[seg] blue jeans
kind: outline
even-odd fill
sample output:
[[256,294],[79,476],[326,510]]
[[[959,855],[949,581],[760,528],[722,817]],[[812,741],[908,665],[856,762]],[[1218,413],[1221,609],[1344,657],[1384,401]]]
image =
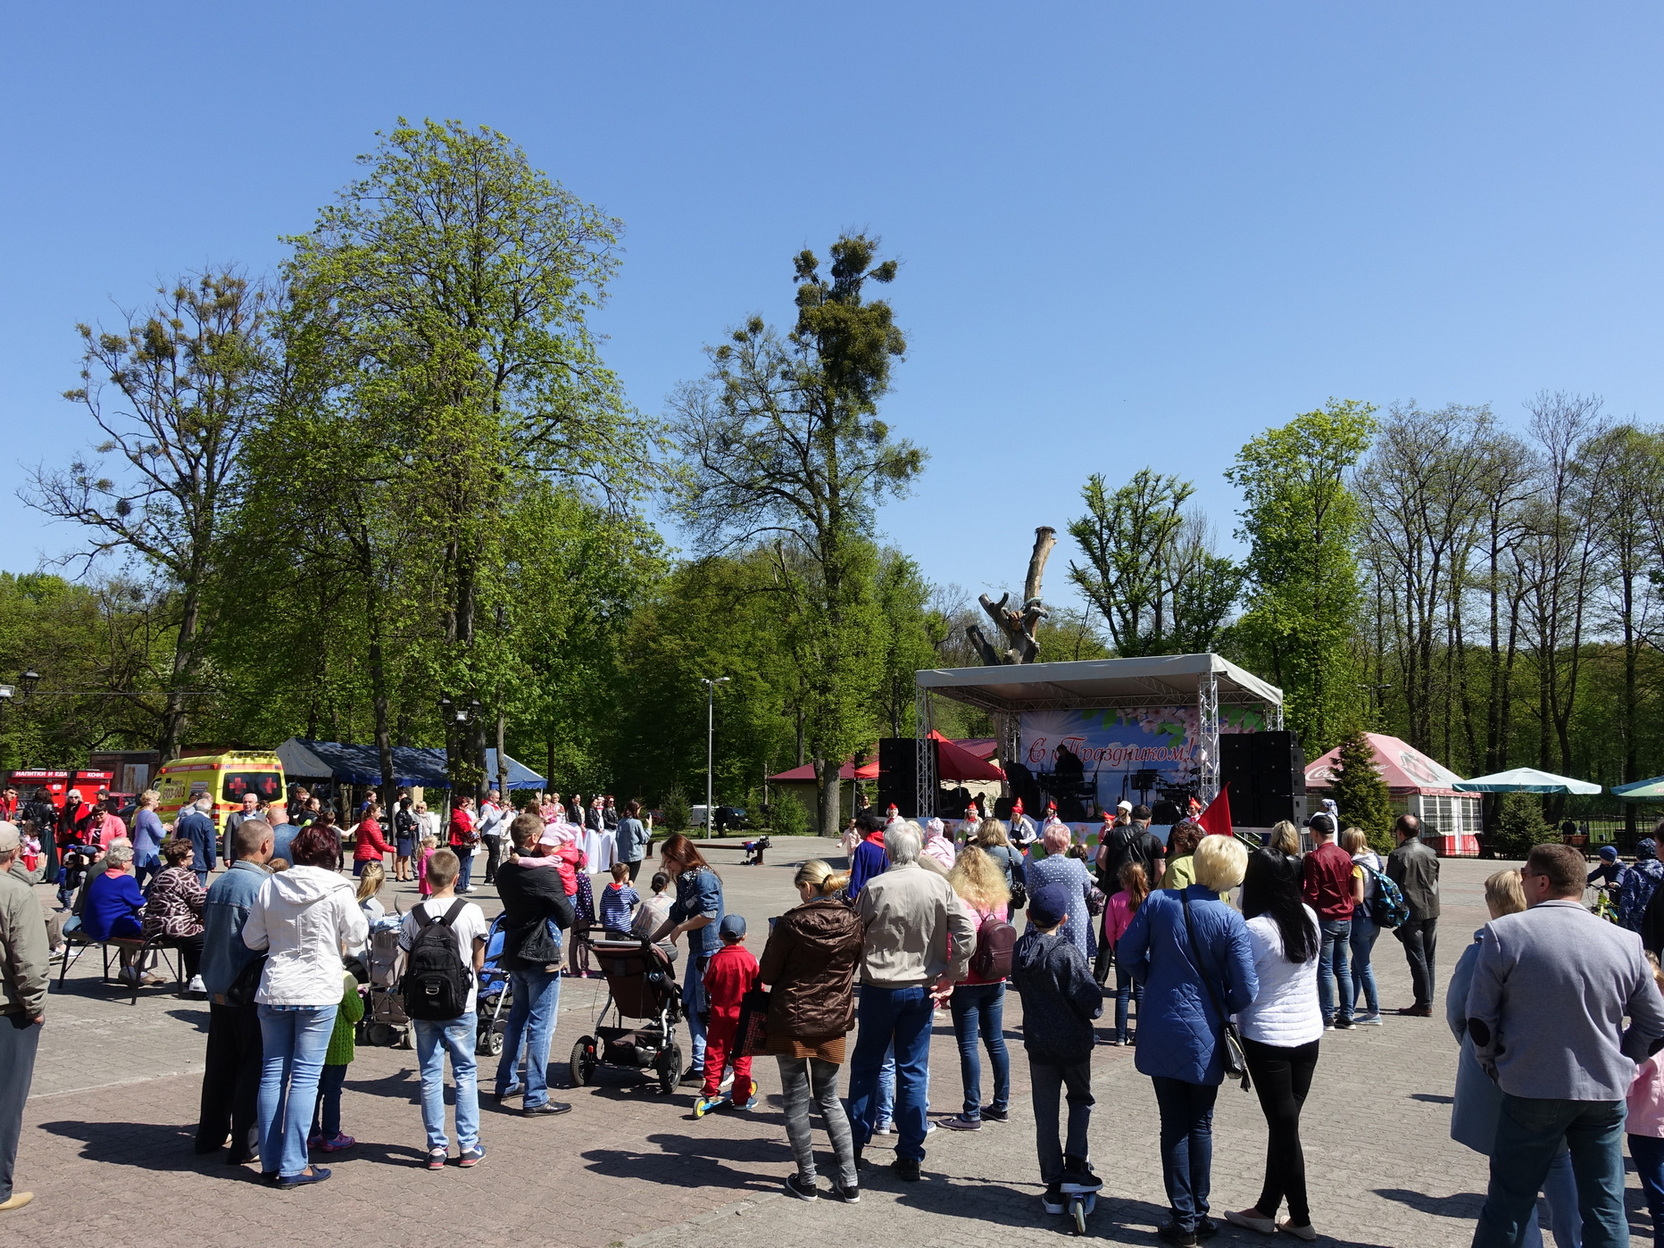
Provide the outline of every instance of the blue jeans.
[[[508,972],[512,1001],[508,1016],[503,1048],[496,1074],[495,1090],[500,1098],[516,1085],[524,1088],[523,1107],[530,1108],[544,1104],[548,1099],[547,1069],[550,1045],[555,1028],[559,1002],[560,974],[539,969],[517,970]],[[517,1068],[523,1061],[524,1075],[516,1079]]]
[[683,1001],[691,1044],[691,1067],[702,1072],[704,1068],[708,1026],[701,1016],[707,1008],[703,979],[703,973],[710,956],[689,948],[688,960],[684,970]]
[[1163,1176],[1173,1221],[1180,1230],[1194,1232],[1201,1218],[1208,1213],[1211,1182],[1212,1137],[1211,1125],[1218,1085],[1194,1084],[1172,1078],[1156,1077],[1152,1079],[1158,1103]]
[[341,1132],[341,1101],[345,1076],[349,1068],[347,1064],[323,1066],[319,1079],[317,1105],[313,1115],[311,1133],[331,1140]]
[[[1643,1189],[1654,1227],[1653,1242],[1656,1248],[1664,1244],[1664,1139],[1648,1136],[1629,1135],[1630,1153]],[[1559,1214],[1555,1213],[1555,1227],[1558,1238]]]
[[965,1117],[979,1120],[981,1116],[981,1072],[979,1042],[986,1046],[993,1074],[993,1110],[1004,1110],[1008,1107],[1010,1085],[1009,1058],[1003,1032],[1003,1002],[1005,983],[955,986],[950,1005],[959,1053],[964,1095],[963,1112]]
[[479,1118],[475,1050],[477,1027],[477,1014],[471,1011],[455,1019],[443,1021],[413,1020],[421,1084],[422,1115],[429,1151],[448,1150],[449,1141],[445,1129],[444,1088],[444,1062],[448,1053],[455,1083],[455,1124],[459,1150],[465,1151],[479,1145]]
[[1362,906],[1356,909],[1352,918],[1349,945],[1353,986],[1352,1001],[1355,1015],[1358,999],[1362,996],[1368,1015],[1379,1014],[1379,1002],[1377,986],[1372,964],[1372,952],[1380,929]]
[[459,860],[460,868],[456,886],[457,891],[466,891],[470,886],[473,857],[472,852],[472,847],[467,846],[453,847],[457,853]]
[[[1337,1018],[1350,1020],[1352,1014],[1353,987],[1348,964],[1348,954],[1351,931],[1351,920],[1327,920],[1320,920],[1321,944],[1318,978],[1320,1010],[1326,1024]],[[1337,1008],[1336,991],[1338,983],[1339,1003]]]
[[1555,1157],[1564,1148],[1569,1148],[1583,1224],[1583,1248],[1628,1248],[1629,1232],[1624,1204],[1624,1172],[1622,1142],[1626,1108],[1623,1101],[1579,1101],[1517,1097],[1504,1092],[1491,1161],[1487,1195],[1473,1239],[1474,1248],[1514,1248],[1523,1243],[1528,1224]]
[[307,1138],[315,1107],[320,1076],[339,1003],[296,1010],[282,1010],[263,1004],[258,1007],[262,1038],[262,1072],[258,1096],[258,1117],[262,1171],[288,1177],[304,1173],[308,1169]]
[[161,871],[159,856],[152,852],[142,862],[135,859],[134,866],[134,872],[135,880],[142,892],[147,886]]
[[1136,1002],[1141,1004],[1143,996],[1142,985],[1135,982],[1131,975],[1118,964],[1116,968],[1115,1015],[1116,1039],[1125,1042],[1129,1036],[1128,1022],[1130,1002]]
[[859,1030],[851,1066],[850,1087],[850,1114],[855,1146],[863,1149],[870,1140],[876,1117],[879,1074],[887,1048],[894,1043],[897,1078],[897,1097],[894,1120],[899,1130],[897,1153],[902,1158],[923,1161],[927,1120],[927,1087],[929,1046],[933,1008],[929,990],[925,985],[886,989],[862,985],[858,1012]]

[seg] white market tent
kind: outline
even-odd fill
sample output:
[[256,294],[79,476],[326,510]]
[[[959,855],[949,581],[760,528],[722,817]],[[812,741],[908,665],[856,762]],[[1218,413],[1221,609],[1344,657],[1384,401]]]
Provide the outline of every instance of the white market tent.
[[918,810],[933,809],[937,780],[929,733],[933,729],[931,699],[934,694],[994,713],[1002,761],[1017,757],[1019,717],[1023,711],[1112,709],[1163,706],[1194,703],[1198,709],[1200,792],[1203,802],[1210,801],[1218,791],[1219,708],[1222,704],[1264,706],[1272,729],[1282,728],[1283,691],[1213,653],[1195,654],[924,670],[916,671],[916,728],[919,744],[917,771]]
[[1521,792],[1532,793],[1593,795],[1604,791],[1600,785],[1554,774],[1531,767],[1518,767],[1501,772],[1454,783],[1452,788],[1464,792]]

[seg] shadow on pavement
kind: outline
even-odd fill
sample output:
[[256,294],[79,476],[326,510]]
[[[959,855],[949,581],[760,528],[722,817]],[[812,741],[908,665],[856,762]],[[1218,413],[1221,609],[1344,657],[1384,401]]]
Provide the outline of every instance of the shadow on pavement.
[[1376,1194],[1386,1199],[1396,1201],[1420,1212],[1436,1216],[1473,1221],[1477,1221],[1484,1199],[1484,1193],[1459,1193],[1447,1196],[1437,1197],[1405,1189],[1374,1189]]
[[[647,1137],[646,1143],[659,1151],[641,1152],[612,1149],[591,1149],[581,1154],[589,1170],[613,1178],[637,1179],[674,1187],[730,1189],[737,1194],[759,1191],[774,1193],[780,1184],[773,1171],[792,1160],[790,1149],[782,1142],[753,1139],[730,1139],[662,1134]],[[752,1173],[753,1166],[770,1166],[767,1176]]]
[[1420,1102],[1432,1104],[1449,1105],[1454,1105],[1454,1096],[1426,1093],[1411,1093],[1408,1098]]
[[180,1008],[165,1011],[167,1016],[186,1023],[195,1028],[198,1033],[206,1035],[209,1028],[209,1012],[205,1009],[192,1009]]
[[199,1155],[194,1152],[195,1127],[147,1123],[60,1121],[40,1123],[41,1129],[62,1137],[82,1141],[81,1158],[89,1161],[132,1166],[145,1169],[179,1172],[190,1171],[236,1177],[236,1171],[222,1162],[219,1154]]

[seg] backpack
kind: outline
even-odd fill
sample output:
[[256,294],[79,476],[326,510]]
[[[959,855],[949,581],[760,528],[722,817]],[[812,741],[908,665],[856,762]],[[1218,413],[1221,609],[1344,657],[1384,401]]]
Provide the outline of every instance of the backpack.
[[435,920],[423,909],[416,912],[418,930],[407,955],[405,974],[400,984],[406,1014],[413,1019],[444,1021],[456,1019],[463,1014],[471,985],[471,974],[463,964],[460,942],[452,924],[467,902],[458,898],[440,919]]
[[1014,946],[1017,936],[1014,926],[995,915],[990,915],[979,926],[969,969],[977,978],[986,981],[997,981],[1008,977],[1012,971]]
[[1367,867],[1375,882],[1375,891],[1369,902],[1370,917],[1380,928],[1395,929],[1409,919],[1409,910],[1400,887],[1384,873]]

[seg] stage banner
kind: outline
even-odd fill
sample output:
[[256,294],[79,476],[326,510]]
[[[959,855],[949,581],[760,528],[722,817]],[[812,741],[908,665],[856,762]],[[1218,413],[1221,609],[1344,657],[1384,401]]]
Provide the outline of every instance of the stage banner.
[[[1008,767],[1012,788],[1025,797],[1025,807],[1039,813],[1048,800],[1056,800],[1060,818],[1069,823],[1094,820],[1100,810],[1113,809],[1123,798],[1137,805],[1171,801],[1183,808],[1196,789],[1199,776],[1198,710],[1193,704],[1143,708],[1025,712],[1020,716],[1017,770]],[[1221,707],[1220,732],[1254,731],[1265,727],[1263,716],[1247,708]]]

